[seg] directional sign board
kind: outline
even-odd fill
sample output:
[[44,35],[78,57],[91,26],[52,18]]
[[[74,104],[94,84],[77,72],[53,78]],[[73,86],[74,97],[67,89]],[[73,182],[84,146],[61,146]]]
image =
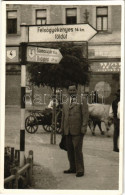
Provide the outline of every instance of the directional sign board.
[[53,26],[49,25],[43,26],[29,26],[29,42],[55,42],[78,41],[89,41],[97,32],[93,27],[88,24],[76,24],[74,25],[57,25]]
[[11,63],[15,62],[13,63],[19,62],[19,47],[8,47],[7,45],[6,50],[6,62],[10,63],[13,62]]
[[61,61],[62,57],[62,56],[59,50],[57,49],[44,48],[40,47],[28,46],[27,49],[27,61],[30,62],[36,62],[49,63],[53,63],[57,64]]

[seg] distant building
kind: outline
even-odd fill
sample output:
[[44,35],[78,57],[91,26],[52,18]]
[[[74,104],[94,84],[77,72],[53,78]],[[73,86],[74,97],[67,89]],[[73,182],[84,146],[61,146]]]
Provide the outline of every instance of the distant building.
[[[81,87],[81,91],[87,92],[91,94],[97,91],[98,95],[99,102],[110,103],[112,100],[115,93],[120,86],[119,80],[120,74],[121,50],[121,5],[94,6],[96,5],[30,5],[8,4],[6,8],[7,9],[6,42],[7,46],[11,46],[13,45],[18,46],[21,41],[21,29],[20,24],[25,23],[28,25],[34,24],[32,25],[61,24],[67,24],[88,23],[94,27],[98,32],[88,43],[88,57],[91,71],[90,82],[87,86]],[[20,82],[21,78],[20,73],[20,64],[15,62],[14,64],[7,63],[6,68],[6,105],[20,105]],[[47,89],[48,93],[51,90],[46,88],[41,88],[39,93],[44,93]],[[31,89],[29,85],[29,89],[27,89],[27,93],[32,93],[32,88]],[[35,94],[36,89],[33,92]],[[37,88],[37,93],[39,90]]]

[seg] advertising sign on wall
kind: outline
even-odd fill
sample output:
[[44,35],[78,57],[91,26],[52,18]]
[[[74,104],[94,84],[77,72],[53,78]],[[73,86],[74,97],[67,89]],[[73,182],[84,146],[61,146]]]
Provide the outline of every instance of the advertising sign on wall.
[[111,73],[116,72],[120,72],[121,66],[121,62],[95,62],[91,64],[91,71],[94,72],[113,72]]

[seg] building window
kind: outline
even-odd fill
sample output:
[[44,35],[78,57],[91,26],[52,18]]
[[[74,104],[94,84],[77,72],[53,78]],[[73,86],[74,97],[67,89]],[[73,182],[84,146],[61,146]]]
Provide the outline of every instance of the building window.
[[108,29],[108,7],[97,7],[96,10],[97,24],[96,22],[97,25],[96,26],[98,31],[107,31]]
[[77,22],[77,9],[75,8],[67,8],[66,11],[66,24],[76,24]]
[[7,11],[7,34],[17,34],[17,11]]
[[46,24],[47,20],[47,14],[46,9],[41,9],[43,10],[36,10],[36,24],[38,25],[42,25]]

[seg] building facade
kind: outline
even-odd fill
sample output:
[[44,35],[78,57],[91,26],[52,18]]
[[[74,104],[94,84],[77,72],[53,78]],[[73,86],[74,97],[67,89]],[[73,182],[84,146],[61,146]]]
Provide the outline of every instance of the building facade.
[[[6,43],[7,47],[15,46],[19,46],[21,41],[21,29],[20,24],[25,23],[28,25],[65,24],[69,24],[88,23],[96,29],[98,33],[88,42],[88,59],[89,61],[91,74],[90,75],[90,81],[88,86],[81,87],[81,91],[91,94],[96,91],[98,94],[99,102],[109,104],[112,100],[115,93],[120,86],[121,48],[121,5],[94,6],[96,5],[24,5],[8,4],[6,8]],[[20,70],[20,64],[16,62],[16,54],[14,63],[9,63],[9,58],[6,65],[6,105],[20,105],[20,83],[21,79]],[[35,88],[34,92],[40,90],[40,93],[43,93],[47,90],[51,90],[45,88],[37,89]],[[11,56],[11,53],[7,54]]]

